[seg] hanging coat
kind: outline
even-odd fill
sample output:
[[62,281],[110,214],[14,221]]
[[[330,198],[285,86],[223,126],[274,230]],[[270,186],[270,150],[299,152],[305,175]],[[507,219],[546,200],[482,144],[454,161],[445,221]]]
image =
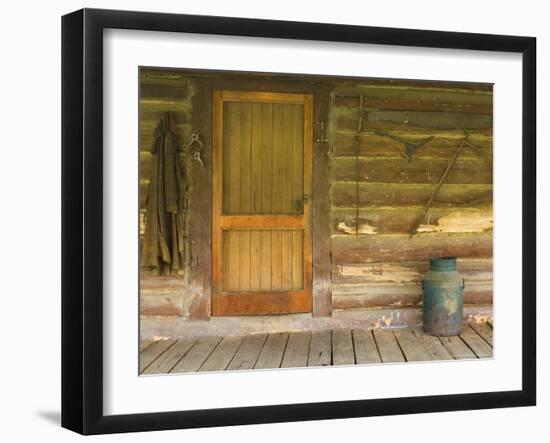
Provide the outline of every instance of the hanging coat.
[[147,208],[146,223],[141,255],[141,266],[156,269],[160,274],[164,275],[184,270],[184,255],[185,243],[184,239],[186,192],[186,182],[179,159],[179,152],[173,115],[167,112],[161,119],[155,130],[153,144],[151,149],[152,157],[152,169],[147,199]]

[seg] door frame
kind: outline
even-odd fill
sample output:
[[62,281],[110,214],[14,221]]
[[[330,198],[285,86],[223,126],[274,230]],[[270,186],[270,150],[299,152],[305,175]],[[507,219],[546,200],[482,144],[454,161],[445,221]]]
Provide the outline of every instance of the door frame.
[[[308,313],[312,311],[312,205],[310,201],[303,205],[303,214],[299,216],[291,215],[224,215],[222,209],[222,185],[223,164],[222,160],[223,140],[223,106],[225,102],[242,102],[296,104],[304,104],[304,154],[303,159],[304,175],[303,194],[311,196],[312,192],[313,160],[313,95],[307,94],[256,91],[214,90],[212,96],[213,100],[212,179],[212,316],[285,314],[292,313]],[[303,289],[299,290],[231,292],[224,292],[222,288],[222,230],[241,227],[262,228],[266,229],[273,228],[303,228]]]
[[[189,319],[207,321],[211,318],[212,292],[211,222],[212,176],[212,90],[220,89],[312,94],[314,98],[313,117],[313,188],[315,195],[312,201],[312,259],[313,263],[312,288],[313,309],[311,317],[330,317],[332,313],[332,299],[331,222],[329,169],[330,171],[330,147],[334,142],[334,134],[331,128],[334,116],[329,114],[330,104],[334,100],[332,95],[333,85],[331,79],[307,75],[253,73],[249,72],[214,71],[190,69],[176,69],[175,73],[186,72],[193,79],[194,87],[190,119],[191,128],[199,133],[203,140],[202,159],[205,167],[199,167],[198,163],[188,160],[190,164],[189,173],[189,212],[188,223],[191,242],[191,260],[184,297],[185,302],[188,306]],[[320,122],[324,122],[328,131],[323,132]],[[329,142],[323,141],[328,133]]]

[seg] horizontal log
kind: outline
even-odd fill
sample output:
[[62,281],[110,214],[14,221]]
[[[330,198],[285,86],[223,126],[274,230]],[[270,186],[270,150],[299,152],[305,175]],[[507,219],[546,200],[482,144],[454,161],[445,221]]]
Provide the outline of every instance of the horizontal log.
[[[408,206],[425,204],[433,193],[435,185],[423,184],[379,183],[360,183],[357,196],[355,183],[349,182],[336,182],[331,185],[331,202],[334,207],[353,207],[357,205],[361,207],[374,206]],[[467,205],[492,194],[492,185],[443,184],[434,200],[434,202],[452,205]]]
[[493,238],[492,233],[453,235],[446,234],[418,235],[411,238],[407,235],[337,236],[333,236],[331,245],[333,264],[358,263],[369,263],[385,261],[403,261],[426,260],[430,257],[445,256],[454,256],[462,258],[491,258],[493,251]]
[[331,118],[337,130],[357,130],[359,122],[359,115],[361,115],[361,129],[366,130],[370,129],[383,130],[398,130],[416,133],[431,131],[466,130],[484,133],[492,133],[492,115],[448,112],[404,111],[380,111],[376,110],[364,111],[360,114],[357,108],[334,106],[331,109]]
[[[365,181],[385,183],[437,183],[448,166],[449,160],[436,158],[435,159],[415,158],[411,161],[400,157],[390,158],[369,158],[361,157],[357,159],[348,157],[334,157],[332,167],[332,175],[336,181]],[[493,178],[492,156],[485,158],[458,158],[446,178],[445,183],[458,184],[492,184]]]
[[140,297],[140,315],[147,316],[183,316],[183,304],[182,295],[173,293],[169,294],[159,293],[154,294],[141,292]]
[[403,125],[414,126],[425,128],[442,129],[467,129],[492,128],[493,123],[491,115],[470,113],[450,112],[410,111],[393,111],[367,110],[362,113],[363,119],[363,123],[367,122],[372,123],[384,123],[382,122],[405,124]]
[[[394,98],[389,98],[375,97],[368,95],[363,95],[364,102],[363,109],[367,111],[375,110],[394,111],[454,112],[488,115],[491,115],[493,110],[492,103],[475,103],[469,104],[437,101],[425,100],[417,100]],[[353,109],[358,109],[360,100],[359,95],[353,95],[351,91],[349,95],[339,95],[335,97],[334,103],[336,106],[347,107]]]
[[[346,284],[363,284],[363,285],[384,283],[398,285],[404,284],[419,283],[429,271],[429,265],[428,260],[418,260],[416,261],[388,262],[374,263],[361,263],[341,264],[333,265],[332,276],[332,284],[335,286]],[[466,258],[461,258],[457,260],[457,270],[466,281],[471,282],[491,281],[493,278],[493,258],[478,259]]]
[[142,97],[139,102],[140,113],[155,113],[170,112],[177,113],[175,112],[191,113],[191,105],[190,101],[169,97]]
[[149,271],[146,269],[140,269],[140,292],[149,294],[160,293],[165,293],[167,294],[180,291],[185,287],[185,282],[183,278],[184,277],[171,275],[167,276],[160,276],[154,271]]
[[[422,303],[422,290],[420,284],[414,285],[398,285],[386,286],[388,285],[359,286],[351,288],[340,286],[333,286],[333,290],[332,305],[334,309],[350,309],[371,308],[394,307],[421,307]],[[467,282],[464,291],[464,303],[468,305],[481,305],[492,304],[493,300],[493,287],[492,282]]]
[[[356,233],[356,210],[352,208],[333,208],[331,212],[331,234],[361,235],[376,234],[398,234],[410,233],[418,218],[422,214],[423,206],[414,207],[378,208],[359,209],[358,228]],[[493,228],[493,213],[491,201],[478,204],[472,207],[457,208],[439,204],[430,207],[420,226],[420,232],[469,233],[480,233]]]
[[182,71],[159,69],[152,69],[142,68],[140,71],[140,85],[157,85],[181,88],[185,88],[188,82],[187,78],[188,76],[186,72]]
[[[365,157],[401,157],[406,155],[406,147],[400,142],[386,136],[367,133],[361,133],[357,142],[355,131],[336,131],[334,138],[332,151],[334,156],[354,156],[359,155]],[[435,137],[414,152],[414,159],[425,158],[440,158],[449,159],[460,145],[464,137],[464,131],[446,131],[428,132],[419,134],[396,131],[387,131],[399,137],[408,142],[418,143],[430,137]],[[493,140],[491,134],[471,133],[468,140],[478,148],[466,146],[460,154],[460,158],[492,158],[492,146]]]
[[363,95],[364,107],[373,109],[396,110],[441,111],[456,111],[464,113],[478,113],[491,114],[493,110],[493,100],[492,87],[485,85],[472,86],[467,89],[463,86],[454,86],[447,83],[438,85],[419,84],[415,86],[409,85],[389,85],[365,84],[354,87],[346,86],[336,86],[334,103],[339,106],[359,107],[359,96]]
[[[151,110],[142,109],[140,112],[140,128],[141,128],[153,131],[156,128],[160,121],[169,110]],[[175,129],[182,125],[190,123],[190,115],[187,111],[178,110],[176,111],[171,111],[172,118],[175,124]]]
[[193,89],[189,87],[188,81],[185,81],[182,85],[176,86],[163,85],[142,83],[140,85],[140,98],[161,98],[183,100],[187,100],[192,93],[191,89]]

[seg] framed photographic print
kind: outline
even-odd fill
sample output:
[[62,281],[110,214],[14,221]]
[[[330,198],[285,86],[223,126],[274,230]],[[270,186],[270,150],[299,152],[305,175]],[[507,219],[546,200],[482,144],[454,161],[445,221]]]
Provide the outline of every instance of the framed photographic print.
[[63,184],[62,426],[84,434],[108,433],[535,405],[536,398],[535,283],[536,233],[535,38],[231,18],[84,9],[62,17]]

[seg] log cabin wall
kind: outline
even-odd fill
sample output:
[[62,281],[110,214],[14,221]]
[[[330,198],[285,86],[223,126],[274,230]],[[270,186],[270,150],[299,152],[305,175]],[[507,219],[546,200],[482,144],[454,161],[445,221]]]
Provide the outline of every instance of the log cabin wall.
[[[398,312],[418,308],[421,300],[420,280],[427,271],[427,258],[434,255],[457,255],[459,270],[465,278],[465,302],[472,307],[492,305],[492,86],[400,81],[327,79],[328,120],[325,125],[330,173],[330,220],[313,220],[313,223],[330,223],[326,252],[332,262],[332,313],[339,318],[349,312],[355,319],[363,311]],[[170,111],[175,116],[177,136],[183,146],[197,122],[197,116],[210,116],[211,99],[206,98],[210,90],[184,71],[143,69],[141,73],[140,100],[140,149],[141,181],[140,217],[142,235],[146,216],[145,204],[151,167],[153,132],[163,112]],[[173,317],[188,318],[196,307],[189,272],[171,276],[159,276],[141,269],[140,313],[145,317]],[[428,211],[419,224],[416,235],[410,236],[424,207],[466,134],[470,143],[464,145]],[[428,141],[408,157],[406,143]],[[182,154],[181,160],[186,170],[193,170],[191,160]],[[197,175],[189,174],[189,187],[194,188]],[[189,205],[191,214],[198,203],[191,198]],[[315,121],[315,136],[320,138],[319,122]],[[200,307],[200,312],[208,314],[209,305]],[[207,283],[210,276],[205,272],[203,280]],[[202,204],[203,211],[210,203]],[[211,179],[205,175],[200,181]],[[205,133],[207,144],[210,134]]]
[[[343,310],[390,307],[418,307],[421,301],[421,279],[428,270],[428,256],[454,255],[458,257],[458,269],[465,278],[465,305],[492,304],[492,188],[493,178],[492,155],[492,87],[487,85],[454,87],[448,84],[415,84],[395,82],[360,82],[362,83],[336,85],[331,98],[331,145],[332,161],[331,184],[332,282],[332,303],[334,311]],[[465,144],[425,216],[419,220],[426,204],[466,134],[470,144]],[[408,155],[405,142],[427,142]],[[417,234],[411,237],[418,220]]]
[[[140,237],[143,238],[147,214],[146,206],[148,191],[153,165],[151,149],[154,141],[154,131],[164,113],[169,112],[173,115],[175,122],[175,131],[181,149],[192,132],[192,106],[195,93],[195,83],[181,72],[150,69],[141,69],[140,74],[140,135],[139,139],[140,159]],[[147,316],[188,316],[190,308],[190,298],[187,292],[189,277],[188,269],[174,275],[160,276],[157,271],[140,268],[140,314]],[[185,172],[191,190],[193,185],[190,170],[190,160],[181,152],[180,158],[182,168]]]

